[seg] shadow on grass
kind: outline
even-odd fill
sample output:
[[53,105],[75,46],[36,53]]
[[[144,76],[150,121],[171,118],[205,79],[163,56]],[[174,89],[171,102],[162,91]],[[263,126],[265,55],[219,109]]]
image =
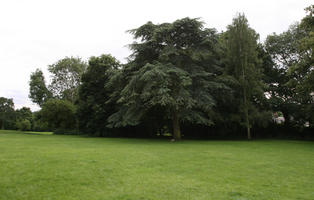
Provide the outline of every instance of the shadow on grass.
[[27,131],[22,131],[20,132],[24,134],[39,135],[53,135],[53,132],[41,132]]
[[54,133],[50,132],[40,132],[30,131],[26,131],[10,130],[0,130],[0,135],[1,133],[4,134],[23,134],[38,135],[51,135]]

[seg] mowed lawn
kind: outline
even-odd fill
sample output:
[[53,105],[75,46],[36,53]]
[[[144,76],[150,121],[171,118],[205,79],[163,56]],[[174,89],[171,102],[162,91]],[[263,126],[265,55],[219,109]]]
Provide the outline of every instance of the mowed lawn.
[[314,142],[265,140],[257,141],[191,141],[187,140],[173,143],[168,140],[161,140],[114,138],[96,138],[76,136],[24,133],[12,131],[0,131],[0,200],[18,200],[22,199],[37,200],[130,200],[165,200],[169,199],[182,200],[190,199],[215,200],[221,199],[226,200],[270,200],[274,199],[291,200],[314,200]]

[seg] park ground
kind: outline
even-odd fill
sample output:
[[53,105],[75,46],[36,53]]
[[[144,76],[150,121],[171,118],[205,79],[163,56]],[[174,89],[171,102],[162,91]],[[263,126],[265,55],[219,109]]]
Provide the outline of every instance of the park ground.
[[9,131],[0,130],[0,200],[111,200],[165,200],[169,199],[180,200],[223,200],[298,200],[314,200],[314,142],[273,140],[239,141],[217,141],[185,140],[178,142],[172,142],[168,140],[146,139],[111,138],[96,138],[79,136],[59,135],[44,133]]

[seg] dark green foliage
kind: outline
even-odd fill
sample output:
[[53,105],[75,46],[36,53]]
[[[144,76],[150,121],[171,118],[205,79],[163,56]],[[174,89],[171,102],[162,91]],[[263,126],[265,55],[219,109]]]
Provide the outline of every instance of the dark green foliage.
[[75,114],[76,110],[74,105],[70,102],[66,100],[50,99],[43,106],[41,111],[40,112],[41,116],[41,120],[48,123],[48,127],[53,130],[61,129],[64,130],[72,130],[76,128],[76,119]]
[[67,57],[65,58],[60,60],[54,64],[48,66],[48,69],[51,74],[52,72],[52,80],[49,86],[49,89],[52,93],[54,97],[61,99],[67,100],[73,103],[77,100],[78,96],[78,89],[82,75],[86,69],[86,63],[79,58],[69,57],[71,58]]
[[22,107],[21,109],[16,109],[16,118],[17,120],[21,120],[25,119],[31,121],[32,121],[33,116],[32,114],[32,110],[31,112],[30,108],[26,107]]
[[278,110],[282,111],[286,119],[285,124],[288,128],[294,124],[302,128],[307,120],[312,124],[313,124],[311,112],[305,112],[312,109],[313,103],[314,80],[313,65],[313,46],[314,42],[313,25],[313,6],[311,6],[306,9],[309,13],[306,17],[302,19],[301,23],[297,23],[289,27],[289,29],[279,35],[275,34],[268,36],[265,43],[267,52],[270,54],[275,64],[276,69],[279,72],[277,77],[274,81],[274,86],[270,92],[272,105]]
[[[233,19],[233,23],[227,27],[227,31],[224,36],[223,44],[225,49],[225,73],[235,79],[232,86],[231,86],[234,92],[234,96],[231,109],[232,109],[234,114],[232,118],[239,122],[242,126],[246,127],[247,131],[248,139],[251,139],[251,135],[250,130],[255,122],[259,121],[261,125],[261,119],[267,119],[267,113],[263,113],[258,109],[257,105],[260,104],[264,97],[264,85],[262,81],[261,62],[258,56],[258,46],[257,42],[258,36],[254,30],[249,27],[246,17],[240,14],[235,18]],[[272,115],[268,115],[270,120],[271,116]]]
[[304,121],[308,121],[313,128],[314,126],[314,114],[313,110],[314,106],[314,65],[313,67],[314,59],[314,54],[313,50],[314,44],[314,16],[313,18],[314,10],[314,4],[305,9],[307,11],[308,15],[303,18],[298,28],[300,29],[300,36],[298,39],[298,51],[300,55],[299,61],[289,69],[288,73],[295,78],[289,81],[289,85],[294,86],[296,91],[298,94],[298,99],[301,99],[301,104],[303,104],[302,108],[305,114],[303,115]]
[[51,98],[55,98],[67,100],[73,103],[78,99],[78,88],[80,84],[82,74],[85,72],[87,66],[86,63],[79,58],[69,57],[60,60],[53,64],[48,66],[48,70],[52,75],[52,79],[50,84],[48,88],[46,87],[45,80],[44,76],[41,70],[37,69],[36,71],[31,74],[30,81],[30,92],[29,97],[32,101],[40,106],[42,106],[47,100]]
[[33,119],[33,115],[30,109],[31,108],[26,107],[22,107],[24,108],[18,109],[15,111],[16,119],[16,128],[23,131],[30,130],[32,129]]
[[48,122],[44,121],[42,117],[42,112],[40,111],[38,111],[33,113],[33,125],[32,129],[35,131],[51,131],[52,129],[48,127]]
[[9,99],[2,97],[0,97],[0,128],[3,129],[15,129],[15,117],[14,104],[13,99]]
[[291,26],[289,30],[279,35],[275,34],[268,36],[265,42],[265,46],[267,53],[271,56],[273,63],[273,68],[274,74],[265,74],[269,78],[268,84],[272,87],[269,87],[268,94],[269,92],[271,106],[273,110],[278,110],[282,111],[285,118],[285,124],[290,127],[290,118],[296,110],[292,108],[296,106],[295,101],[295,93],[294,89],[290,87],[287,83],[289,82],[290,78],[287,72],[289,67],[290,66],[296,63],[295,59],[297,54],[296,51],[296,35],[295,26]]
[[115,58],[110,55],[102,55],[98,57],[91,57],[86,71],[82,77],[82,82],[79,91],[78,117],[79,121],[79,126],[80,130],[86,133],[93,135],[104,135],[108,134],[108,128],[106,128],[107,124],[106,119],[113,113],[115,109],[115,105],[112,103],[107,103],[109,96],[112,92],[111,89],[105,88],[105,85],[108,81],[110,77],[114,76],[114,75],[120,66],[119,62]]
[[[47,90],[42,72],[38,69],[31,76],[29,97],[43,109],[32,117],[22,117],[22,110],[12,111],[12,121],[21,129],[27,129],[27,119],[34,130],[53,130],[57,133],[72,133],[73,129],[79,128],[81,133],[100,136],[150,137],[172,135],[175,140],[179,140],[181,136],[188,137],[225,138],[243,138],[246,130],[248,139],[262,137],[311,138],[300,133],[308,133],[314,126],[314,102],[313,37],[313,5],[305,9],[308,13],[301,22],[293,25],[285,32],[268,36],[264,44],[257,43],[259,35],[250,27],[244,14],[238,14],[224,32],[218,34],[215,29],[205,28],[203,23],[198,19],[182,18],[171,23],[155,24],[150,22],[128,32],[134,36],[134,43],[129,45],[132,53],[126,64],[122,65],[111,55],[104,55],[89,58],[88,65],[79,58],[67,57],[48,67],[52,75],[52,81]],[[282,113],[285,119],[284,126],[274,123],[272,119],[274,111]],[[7,116],[1,118],[9,121]]]
[[30,121],[26,119],[21,119],[23,120],[18,120],[16,123],[16,125],[17,129],[23,131],[27,131],[31,130],[31,123]]
[[225,88],[225,85],[216,77],[219,70],[217,55],[218,55],[218,37],[215,30],[203,28],[203,23],[196,19],[184,18],[171,23],[167,23],[156,25],[150,22],[136,29],[130,31],[138,41],[130,45],[133,52],[130,63],[123,69],[117,77],[113,77],[112,82],[119,80],[126,80],[126,85],[121,87],[121,96],[116,100],[121,106],[119,111],[111,116],[108,120],[112,126],[117,127],[130,125],[133,126],[138,125],[144,121],[148,113],[156,115],[151,111],[158,108],[158,112],[164,113],[163,117],[157,120],[159,122],[167,120],[171,120],[173,131],[174,139],[180,139],[180,123],[187,122],[198,124],[203,124],[209,126],[213,123],[211,119],[212,107],[216,104],[212,94],[216,90]]
[[51,92],[47,89],[44,76],[42,71],[40,69],[36,69],[36,71],[31,74],[30,77],[30,83],[29,81],[30,90],[29,97],[32,101],[40,106],[42,106],[48,99],[52,97],[52,96]]

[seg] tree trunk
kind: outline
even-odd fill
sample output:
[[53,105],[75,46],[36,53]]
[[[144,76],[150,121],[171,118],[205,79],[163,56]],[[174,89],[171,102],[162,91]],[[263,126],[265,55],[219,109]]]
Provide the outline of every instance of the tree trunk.
[[[245,125],[247,129],[247,132],[248,140],[251,140],[250,125],[249,119],[248,106],[247,94],[245,80],[245,69],[243,65],[243,63],[241,63],[242,65],[242,71],[243,87],[243,101],[244,105],[245,119]],[[245,58],[245,64],[246,62],[246,56]]]
[[245,111],[245,123],[247,130],[248,141],[249,140],[251,140],[251,138],[250,126],[249,117],[248,108],[246,95],[246,91],[244,88],[244,95],[245,93],[244,99],[244,103],[245,109],[244,107]]
[[4,130],[5,128],[4,123],[5,125],[5,117],[3,112],[2,116],[1,125],[1,129]]
[[173,124],[173,139],[176,140],[180,140],[181,138],[180,124],[179,121],[178,111],[174,111],[173,114],[173,120],[172,118]]
[[250,127],[248,125],[247,130],[248,140],[251,140],[251,136]]
[[248,140],[251,140],[251,136],[250,127],[249,117],[248,110],[247,101],[246,97],[244,97],[244,101],[245,109],[244,107],[245,111],[245,125],[247,129],[247,134]]
[[241,65],[242,75],[242,79],[243,97],[243,101],[244,109],[245,125],[247,129],[247,134],[248,140],[251,140],[250,124],[249,120],[248,105],[247,93],[246,74],[246,67],[248,66],[247,61],[248,63],[247,55],[244,51],[244,53],[242,53],[242,46],[240,45],[239,49],[240,53]]

